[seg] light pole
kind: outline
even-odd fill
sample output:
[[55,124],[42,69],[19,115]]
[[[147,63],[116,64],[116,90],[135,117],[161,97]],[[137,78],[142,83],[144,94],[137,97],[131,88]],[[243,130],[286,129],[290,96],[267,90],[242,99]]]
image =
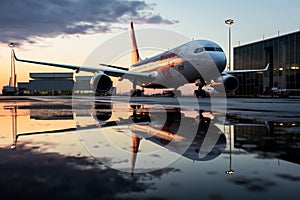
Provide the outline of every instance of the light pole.
[[226,23],[229,27],[229,51],[228,66],[228,70],[231,70],[231,26],[234,22],[234,20],[232,19],[228,19],[226,20],[225,21],[225,25]]
[[12,42],[8,45],[11,49],[11,72],[10,83],[9,85],[14,87],[15,89],[16,87],[16,74],[15,65],[14,58],[13,49],[15,46],[16,45]]

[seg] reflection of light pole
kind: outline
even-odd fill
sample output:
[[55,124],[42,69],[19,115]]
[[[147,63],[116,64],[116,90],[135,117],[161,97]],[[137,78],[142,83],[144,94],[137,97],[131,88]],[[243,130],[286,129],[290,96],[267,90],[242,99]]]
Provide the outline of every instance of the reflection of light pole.
[[13,136],[12,140],[13,140],[11,147],[11,149],[16,149],[17,137],[17,108],[18,107],[14,106],[9,109],[11,109],[12,123],[12,132]]
[[229,146],[230,149],[229,152],[230,159],[229,157],[230,161],[229,166],[229,170],[224,173],[231,175],[234,174],[234,170],[232,168],[232,154],[231,156],[232,152],[232,143],[231,139],[232,141],[231,134],[231,128],[229,125],[229,143],[230,141]]
[[228,70],[232,70],[230,69],[231,67],[231,26],[234,22],[234,20],[232,19],[228,19],[226,20],[225,21],[225,25],[226,23],[229,27],[229,53],[228,66]]

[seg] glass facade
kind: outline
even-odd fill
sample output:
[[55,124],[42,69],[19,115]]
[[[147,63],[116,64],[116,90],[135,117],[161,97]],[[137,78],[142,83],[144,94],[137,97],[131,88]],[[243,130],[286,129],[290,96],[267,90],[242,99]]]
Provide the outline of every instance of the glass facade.
[[240,81],[239,89],[236,92],[237,95],[258,95],[279,93],[283,95],[285,94],[289,95],[300,94],[300,31],[293,33],[269,39],[241,46],[234,48],[234,69],[260,69],[265,67],[269,63],[270,67],[268,72],[251,74],[241,74],[237,76]]

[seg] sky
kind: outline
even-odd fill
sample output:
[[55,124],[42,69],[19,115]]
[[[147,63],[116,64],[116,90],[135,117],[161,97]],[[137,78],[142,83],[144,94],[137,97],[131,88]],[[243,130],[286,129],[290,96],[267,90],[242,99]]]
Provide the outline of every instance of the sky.
[[[125,1],[121,0],[45,0],[41,1],[31,0],[16,1],[6,0],[0,0],[0,89],[9,82],[10,70],[10,51],[8,44],[13,41],[16,45],[15,50],[19,57],[28,59],[77,65],[82,65],[90,54],[100,45],[111,38],[128,30],[130,21],[134,21],[136,29],[151,28],[159,28],[175,31],[191,39],[206,39],[214,41],[221,45],[228,56],[228,26],[224,23],[226,19],[231,18],[235,20],[232,26],[232,47],[273,37],[291,32],[300,31],[300,1],[296,0],[222,0],[191,0],[187,1],[177,0],[170,1],[166,0]],[[42,66],[36,66],[28,64],[16,63],[17,81],[28,81],[30,72],[57,72],[68,70]],[[150,41],[156,38],[149,38]]]

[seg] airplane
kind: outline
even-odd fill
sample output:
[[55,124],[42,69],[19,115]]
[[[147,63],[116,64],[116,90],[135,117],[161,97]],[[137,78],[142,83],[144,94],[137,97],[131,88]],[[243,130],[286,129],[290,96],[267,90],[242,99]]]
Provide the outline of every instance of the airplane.
[[[174,88],[174,96],[180,96],[179,87],[189,83],[196,83],[198,90],[193,91],[197,97],[206,97],[206,91],[205,86],[209,86],[216,89],[221,92],[224,92],[224,87],[227,92],[235,92],[238,88],[239,80],[231,74],[240,73],[267,72],[269,64],[263,69],[241,70],[237,70],[225,71],[227,61],[225,53],[219,45],[212,41],[206,40],[194,40],[144,60],[141,59],[136,40],[133,22],[130,23],[132,47],[132,64],[129,68],[107,64],[99,64],[103,67],[76,66],[65,64],[61,64],[21,59],[17,58],[13,48],[12,51],[16,61],[28,63],[64,68],[75,70],[77,72],[82,71],[94,73],[90,81],[91,88],[97,93],[106,93],[112,88],[113,84],[111,77],[117,77],[121,80],[126,79],[130,80],[133,84],[133,88],[131,96],[141,96],[141,92],[146,88]],[[143,87],[142,91],[137,89],[137,85]],[[220,85],[223,85],[220,90]]]

